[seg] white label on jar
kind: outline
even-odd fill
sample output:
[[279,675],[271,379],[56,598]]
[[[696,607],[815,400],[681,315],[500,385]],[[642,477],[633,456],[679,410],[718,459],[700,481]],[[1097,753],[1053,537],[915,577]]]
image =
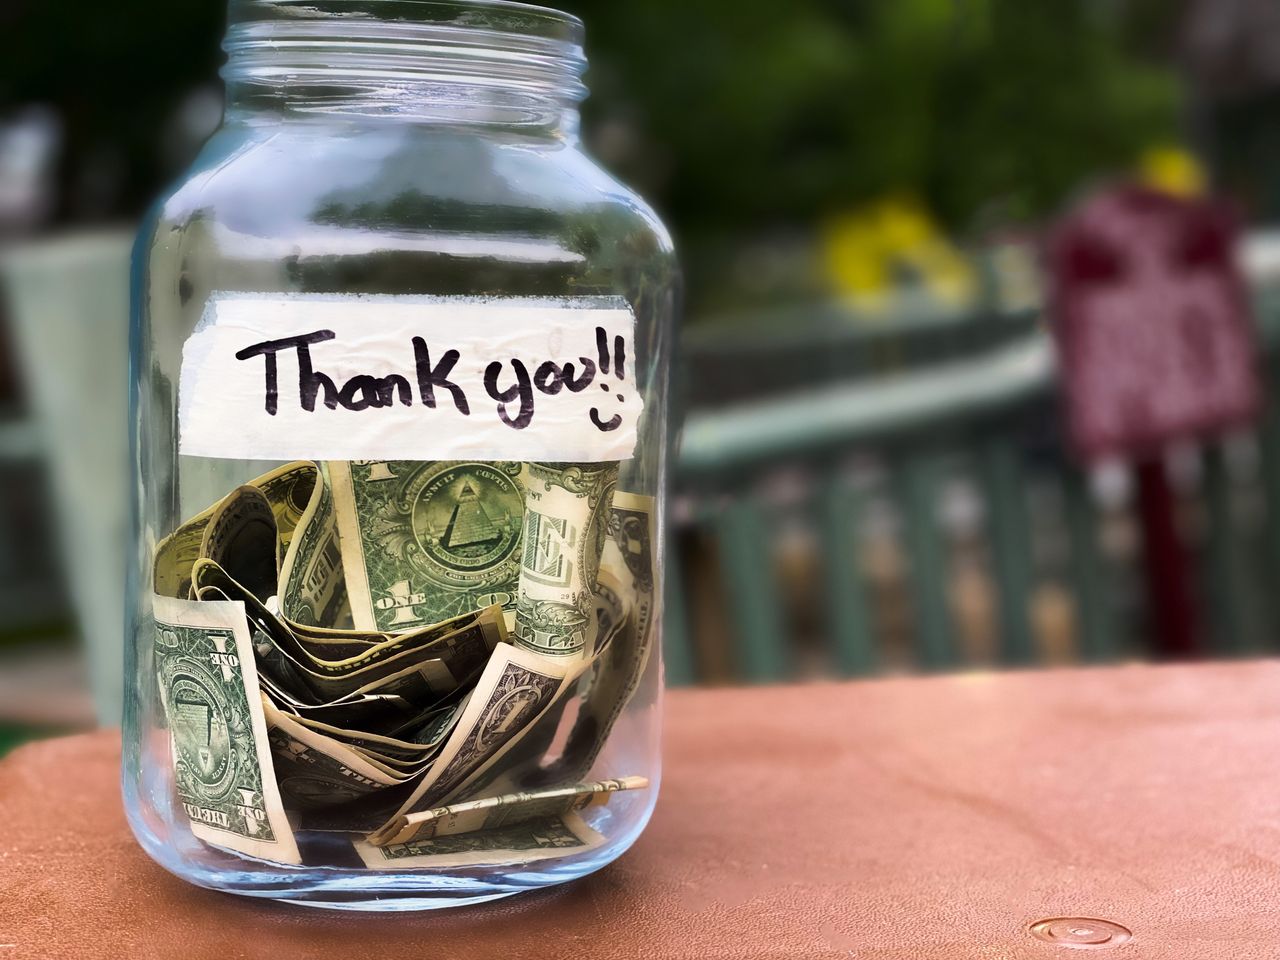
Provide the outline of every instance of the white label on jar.
[[631,458],[643,402],[635,386],[634,314],[623,299],[588,297],[558,299],[279,294],[215,294],[183,350],[179,389],[180,452],[186,455],[238,459],[429,460],[440,459],[604,461]]

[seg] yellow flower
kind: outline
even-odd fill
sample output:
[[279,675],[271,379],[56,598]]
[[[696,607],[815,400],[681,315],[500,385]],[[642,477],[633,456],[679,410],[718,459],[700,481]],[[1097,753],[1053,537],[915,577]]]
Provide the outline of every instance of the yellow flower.
[[896,292],[904,274],[911,276],[935,297],[947,303],[966,303],[976,291],[976,280],[967,259],[945,237],[926,208],[915,197],[898,195],[881,198],[830,220],[823,233],[824,266],[836,293],[867,309],[881,307]]
[[1202,195],[1206,189],[1206,178],[1203,168],[1195,156],[1186,149],[1173,145],[1156,145],[1145,150],[1139,160],[1139,176],[1143,183],[1176,196],[1191,197]]

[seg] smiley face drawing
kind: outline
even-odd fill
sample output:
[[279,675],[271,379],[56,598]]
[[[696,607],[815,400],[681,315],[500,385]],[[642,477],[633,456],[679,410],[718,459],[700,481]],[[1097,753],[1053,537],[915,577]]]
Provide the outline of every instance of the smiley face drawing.
[[[612,370],[618,381],[625,381],[625,339],[621,336],[614,336],[612,356],[609,349],[608,335],[604,328],[597,326],[595,331],[599,362],[598,367],[599,374],[606,375]],[[610,432],[622,426],[623,418],[621,412],[616,412],[605,421],[598,407],[593,406],[589,412],[589,417],[594,426],[602,432]],[[598,385],[607,394],[613,388],[608,381],[602,379]],[[620,392],[614,395],[619,403],[625,402],[624,394]]]

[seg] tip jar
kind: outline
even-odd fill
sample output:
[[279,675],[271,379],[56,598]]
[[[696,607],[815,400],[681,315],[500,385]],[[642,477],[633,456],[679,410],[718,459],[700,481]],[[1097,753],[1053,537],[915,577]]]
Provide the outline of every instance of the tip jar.
[[131,350],[133,551],[128,588],[123,785],[127,815],[140,844],[164,867],[192,883],[236,893],[346,909],[417,909],[475,902],[578,878],[617,858],[642,831],[658,794],[662,569],[669,351],[678,280],[670,239],[653,212],[580,150],[577,105],[585,94],[581,22],[555,10],[513,3],[435,0],[231,0],[225,44],[225,120],[185,177],[149,214],[135,246]]

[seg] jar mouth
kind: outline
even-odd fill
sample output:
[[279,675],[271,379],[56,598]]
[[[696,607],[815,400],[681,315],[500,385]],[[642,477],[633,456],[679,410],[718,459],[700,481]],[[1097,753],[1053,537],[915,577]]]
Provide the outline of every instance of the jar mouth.
[[230,0],[228,27],[263,21],[279,22],[298,21],[351,23],[362,21],[375,21],[387,24],[447,24],[561,41],[581,45],[584,29],[581,19],[571,14],[548,7],[506,0]]
[[222,46],[229,57],[221,73],[228,84],[286,87],[360,85],[411,96],[458,97],[461,87],[500,96],[536,98],[572,105],[587,94],[581,78],[587,64],[582,49],[584,27],[580,18],[551,8],[502,0],[230,0],[227,32]]

